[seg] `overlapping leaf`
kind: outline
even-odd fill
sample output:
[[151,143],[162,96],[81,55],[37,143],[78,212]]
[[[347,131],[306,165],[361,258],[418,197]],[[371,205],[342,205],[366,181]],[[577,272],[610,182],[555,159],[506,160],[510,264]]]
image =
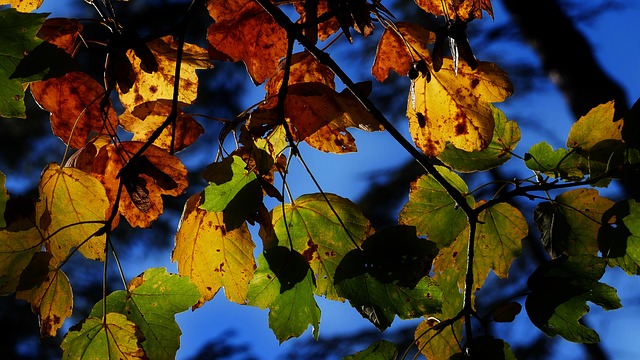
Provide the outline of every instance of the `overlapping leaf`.
[[63,168],[53,162],[43,172],[39,187],[40,200],[36,205],[36,222],[44,236],[48,238],[48,249],[56,259],[65,259],[72,248],[77,248],[86,258],[104,261],[104,255],[105,234],[99,234],[106,221],[109,202],[104,188],[100,182],[90,175],[80,170],[73,168]]
[[550,254],[555,257],[561,254],[572,255],[591,255],[596,256],[598,252],[598,232],[602,224],[603,214],[613,206],[614,202],[606,198],[599,196],[598,191],[594,189],[574,189],[566,192],[556,197],[555,201],[540,203],[534,212],[534,218],[541,233],[541,240]]
[[462,323],[459,321],[445,328],[440,331],[432,329],[439,321],[427,318],[420,323],[416,329],[414,335],[418,349],[428,359],[436,359],[441,358],[446,359],[450,359],[462,350],[457,340],[462,338]]
[[273,331],[277,339],[282,342],[292,337],[298,337],[311,325],[313,329],[313,335],[317,339],[319,331],[320,315],[320,310],[314,298],[314,293],[316,286],[314,275],[306,259],[299,253],[282,246],[277,246],[265,250],[258,258],[258,267],[251,282],[247,296],[247,304],[261,308],[269,308],[269,326]]
[[61,345],[63,352],[62,359],[66,360],[113,359],[140,360],[148,358],[140,344],[140,340],[137,336],[135,324],[126,318],[126,316],[118,313],[107,313],[104,324],[102,319],[94,317],[89,317],[79,326],[71,328],[65,337]]
[[202,296],[194,307],[199,307],[214,297],[221,287],[225,287],[225,295],[229,300],[239,303],[244,303],[247,298],[247,292],[255,267],[253,252],[255,245],[252,241],[246,222],[235,229],[230,229],[224,224],[222,212],[211,212],[201,209],[201,194],[196,194],[187,201],[176,236],[176,244],[172,254],[172,261],[178,262],[178,270],[181,275],[186,275],[196,284]]
[[[188,278],[168,273],[162,268],[151,268],[131,280],[126,291],[120,290],[112,293],[106,299],[106,307],[107,313],[114,312],[124,315],[137,326],[145,337],[141,344],[146,354],[149,359],[174,359],[180,344],[179,340],[181,332],[175,319],[175,314],[185,311],[197,302],[201,295],[197,288]],[[101,318],[104,304],[101,300],[93,307],[90,317]]]
[[146,149],[143,156],[139,158],[135,164],[129,164],[126,171],[121,171],[129,159],[140,150],[144,143],[131,141],[120,143],[117,147],[112,144],[101,147],[92,166],[92,174],[101,181],[105,188],[112,208],[119,190],[121,179],[125,189],[122,192],[119,204],[119,212],[134,227],[147,227],[163,213],[163,202],[161,195],[177,196],[183,193],[188,186],[187,177],[187,170],[177,157],[171,155],[166,151],[152,145]]
[[[340,25],[336,17],[332,16],[326,21],[317,22],[317,18],[324,15],[324,16],[331,11],[327,0],[318,0],[316,2],[317,6],[315,16],[308,11],[312,10],[307,7],[310,2],[295,2],[294,6],[296,10],[301,16],[297,23],[304,24],[305,34],[314,44],[319,39],[324,42],[326,40],[332,35],[340,30]],[[314,39],[312,34],[316,34],[317,39]],[[315,31],[313,30],[312,26],[316,27]]]
[[[373,231],[371,224],[364,216],[358,206],[349,200],[332,194],[327,194],[326,200],[321,194],[308,194],[296,199],[294,203],[285,205],[283,210],[280,206],[272,210],[272,221],[280,246],[287,246],[290,240],[295,250],[301,253],[304,259],[309,263],[314,275],[317,286],[316,293],[335,300],[341,298],[334,287],[335,272],[339,264],[347,253],[365,240]],[[334,214],[333,209],[337,213],[338,217]],[[331,205],[326,204],[328,200]]]
[[1,0],[0,5],[4,5],[9,4],[18,11],[27,13],[35,10],[39,8],[45,0]]
[[[443,187],[430,175],[424,175],[411,184],[409,200],[400,213],[399,223],[407,225],[415,226],[418,234],[425,235],[440,248],[448,246],[463,231],[468,221],[463,211],[459,209]],[[464,181],[455,173],[443,167],[436,167],[437,171],[452,185],[463,194],[468,193],[468,188]],[[467,196],[467,201],[472,207],[475,202],[472,196]]]
[[20,277],[20,281],[16,295],[17,299],[25,300],[31,304],[32,311],[38,316],[40,327],[40,333],[42,337],[49,336],[55,336],[58,329],[62,326],[65,319],[71,316],[73,305],[73,293],[68,279],[65,273],[57,267],[59,260],[56,260],[50,253],[44,252],[36,252],[29,264]]
[[578,148],[581,150],[589,152],[603,142],[609,142],[613,143],[622,141],[622,129],[624,122],[623,120],[614,121],[614,101],[597,106],[579,119],[571,128],[567,141],[567,147],[572,148]]
[[227,0],[223,1],[208,1],[208,9],[210,14],[216,22],[209,27],[208,32],[209,54],[212,59],[230,61],[243,61],[251,78],[255,84],[261,84],[268,78],[274,75],[280,59],[285,56],[287,47],[286,32],[258,3],[250,0]]
[[51,113],[50,119],[53,133],[65,143],[74,148],[78,149],[84,146],[92,133],[105,134],[114,134],[118,122],[116,114],[109,104],[105,109],[103,105],[103,100],[106,95],[105,90],[101,85],[87,74],[82,72],[71,72],[62,77],[50,79],[30,84],[31,93],[40,106]]
[[588,301],[598,305],[607,310],[617,309],[622,306],[614,288],[598,281],[604,273],[606,265],[606,260],[588,255],[568,257],[564,256],[542,265],[530,276],[527,283],[531,293],[527,298],[525,305],[527,312],[532,323],[549,336],[559,335],[569,341],[583,343],[592,343],[601,341],[598,334],[593,330],[578,322],[589,310]]
[[398,347],[393,343],[385,340],[381,340],[373,343],[366,349],[345,357],[342,359],[347,360],[393,360],[398,358],[399,354]]
[[413,81],[412,88],[408,98],[407,115],[409,119],[410,131],[416,146],[429,156],[438,156],[449,142],[459,149],[471,152],[486,149],[491,142],[494,130],[493,112],[489,102],[501,102],[513,92],[513,87],[506,74],[494,64],[483,62],[474,70],[464,63],[457,65],[457,74],[452,59],[445,59],[441,70],[430,74],[431,80],[426,76],[419,76]]
[[[35,36],[45,20],[48,14],[25,14],[19,13],[14,9],[5,9],[0,12],[0,35],[3,39],[3,45],[0,51],[0,117],[16,117],[25,118],[24,90],[21,81],[17,79],[12,79],[11,76],[20,62],[27,53],[43,42]],[[20,4],[16,1],[11,1],[14,6],[19,5],[20,10],[25,10],[27,4]],[[10,2],[4,1],[4,5]]]
[[[451,1],[431,0],[416,0],[416,4],[421,8],[427,12],[437,16],[444,16],[445,14],[451,18],[465,21],[477,18],[482,18],[482,10],[486,11],[493,18],[493,10],[490,0],[471,0]],[[442,7],[446,5],[446,9]]]
[[[135,107],[144,103],[159,100],[173,100],[178,43],[170,36],[151,41],[146,44],[155,57],[158,64],[158,70],[151,73],[144,71],[141,65],[142,60],[135,54],[134,50],[127,51],[127,56],[134,69],[136,80],[130,90],[125,93],[123,89],[119,89],[120,100],[126,110],[133,112]],[[195,45],[186,43],[184,45],[180,70],[180,82],[177,100],[182,104],[187,105],[193,104],[197,98],[198,82],[197,69],[205,69],[213,67],[209,62],[206,50]]]
[[51,44],[55,45],[71,55],[75,52],[79,35],[83,28],[83,26],[77,19],[56,18],[52,18],[46,20],[38,33],[38,37]]
[[503,164],[511,158],[512,151],[514,150],[521,137],[520,129],[515,121],[509,121],[501,110],[493,106],[491,106],[495,123],[494,132],[491,142],[488,147],[484,150],[476,152],[469,152],[455,148],[452,144],[447,144],[445,150],[437,157],[444,163],[458,171],[465,172],[484,171],[494,168]]
[[568,151],[562,148],[555,150],[546,142],[542,142],[532,146],[525,157],[525,164],[530,169],[544,174],[551,177],[575,181],[580,180],[585,176],[581,169],[584,159],[576,152],[572,150]]
[[629,200],[617,203],[603,214],[602,219],[602,225],[598,233],[598,245],[603,257],[607,259],[610,266],[618,266],[631,275],[636,275],[640,274],[640,204],[635,200]]
[[5,229],[0,230],[0,295],[7,295],[15,291],[19,283],[19,279],[23,271],[29,264],[33,256],[40,248],[43,240],[37,228],[33,227],[25,230],[21,229],[16,231]]

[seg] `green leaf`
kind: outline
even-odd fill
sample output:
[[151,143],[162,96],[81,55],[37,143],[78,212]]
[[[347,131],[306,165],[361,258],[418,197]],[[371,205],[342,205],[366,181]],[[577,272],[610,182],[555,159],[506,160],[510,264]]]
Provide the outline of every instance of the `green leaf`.
[[607,260],[587,255],[569,257],[565,256],[560,257],[540,266],[529,278],[527,284],[532,293],[526,298],[525,306],[529,317],[533,323],[546,334],[551,337],[559,335],[569,341],[581,343],[593,343],[601,341],[598,334],[593,330],[579,323],[580,319],[590,310],[587,301],[593,302],[606,310],[618,309],[621,305],[616,290],[610,286],[598,281],[604,273]]
[[3,228],[7,226],[4,215],[6,208],[7,203],[10,197],[8,192],[5,186],[6,178],[4,173],[0,172],[0,228]]
[[251,282],[247,296],[247,304],[264,309],[269,307],[268,325],[273,331],[276,337],[281,343],[292,337],[299,337],[311,324],[316,340],[318,336],[320,317],[320,310],[314,298],[315,283],[313,274],[306,260],[300,253],[279,246],[265,250],[258,258],[258,267]]
[[33,227],[29,229],[21,231],[0,230],[0,295],[7,295],[15,291],[18,285],[21,274],[30,262],[33,256],[40,248],[43,241],[40,233],[37,228]]
[[204,202],[199,207],[210,212],[222,212],[224,221],[229,229],[234,229],[239,227],[247,218],[251,214],[257,211],[262,199],[262,189],[255,173],[246,169],[247,165],[239,156],[230,156],[219,162],[209,165],[202,175],[210,183],[204,190]]
[[630,200],[617,203],[602,215],[602,225],[599,230],[598,235],[598,245],[603,257],[609,260],[608,264],[611,266],[618,266],[631,275],[640,275],[640,204],[635,200]]
[[147,359],[145,353],[139,343],[140,339],[136,337],[136,327],[134,323],[128,320],[125,315],[114,313],[107,313],[104,324],[101,318],[89,317],[84,321],[79,329],[76,327],[71,328],[65,337],[61,345],[63,352],[62,360],[72,360],[131,359]]
[[442,162],[456,170],[462,172],[471,172],[488,170],[501,165],[510,159],[512,151],[514,150],[521,137],[520,129],[515,121],[509,121],[501,110],[491,105],[495,124],[492,141],[485,150],[474,152],[469,152],[455,148],[451,143],[447,144],[444,150],[438,157]]
[[544,202],[539,204],[534,211],[534,218],[541,233],[541,239],[545,247],[552,257],[556,257],[561,254],[574,255],[591,255],[596,256],[598,252],[598,233],[601,226],[603,214],[613,206],[614,202],[606,198],[599,196],[598,191],[594,189],[574,189],[566,192],[556,197],[553,202]]
[[[174,359],[180,344],[179,340],[181,332],[175,320],[175,314],[185,311],[199,300],[200,293],[195,285],[186,277],[167,273],[166,269],[160,268],[152,268],[130,281],[127,290],[116,291],[107,297],[107,312],[115,312],[123,314],[138,327],[144,336],[143,347],[149,359]],[[93,309],[90,316],[101,319],[103,306],[101,300]]]
[[363,350],[351,355],[344,357],[343,360],[393,360],[397,359],[399,354],[397,346],[393,343],[385,340],[381,340],[373,343],[367,349]]
[[574,151],[568,151],[562,148],[555,150],[546,142],[542,142],[532,146],[525,157],[525,165],[530,169],[544,174],[554,178],[560,178],[566,180],[577,181],[583,178],[584,174],[580,168],[582,158]]
[[43,42],[35,36],[49,14],[38,14],[21,13],[13,9],[5,9],[0,12],[0,36],[3,40],[3,45],[0,51],[0,117],[12,117],[25,118],[24,92],[21,81],[10,77],[16,68],[25,55]]
[[[419,235],[427,235],[428,239],[441,248],[448,246],[463,230],[467,223],[467,218],[464,212],[456,207],[455,203],[442,186],[430,175],[425,175],[416,180],[411,186],[409,201],[405,205],[400,214],[399,220],[400,224],[415,226]],[[437,166],[437,170],[446,180],[463,194],[468,192],[467,186],[457,174],[443,167]],[[473,208],[474,202],[473,197],[467,195],[467,201]]]
[[[317,295],[323,295],[332,300],[341,299],[334,287],[334,278],[337,266],[346,254],[364,241],[373,231],[371,224],[364,216],[358,206],[349,200],[332,194],[326,194],[326,200],[322,194],[308,194],[300,197],[292,204],[287,204],[283,207],[277,207],[271,212],[275,233],[281,246],[289,246],[289,236],[294,249],[302,254],[303,258],[309,263],[315,277]],[[338,217],[334,214],[333,209],[337,213]]]

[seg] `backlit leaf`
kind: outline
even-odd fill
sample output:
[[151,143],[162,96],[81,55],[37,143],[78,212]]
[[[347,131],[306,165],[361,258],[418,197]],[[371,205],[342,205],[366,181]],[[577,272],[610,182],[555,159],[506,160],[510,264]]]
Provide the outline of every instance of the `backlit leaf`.
[[494,130],[493,110],[489,103],[502,101],[513,92],[513,87],[506,74],[493,63],[481,62],[474,71],[465,63],[459,63],[456,74],[452,59],[445,59],[440,71],[431,73],[431,81],[425,76],[419,76],[413,81],[412,88],[408,98],[407,115],[409,119],[410,129],[415,144],[428,156],[438,156],[449,142],[459,149],[471,152],[486,149],[491,142]]
[[[517,360],[509,344],[502,339],[498,339],[488,335],[484,335],[480,336],[473,337],[471,348],[473,358],[486,359],[515,360]],[[450,360],[462,360],[470,358],[467,354],[463,354],[461,350],[460,352],[453,356]]]
[[42,337],[49,336],[55,336],[58,329],[62,326],[65,319],[71,316],[73,307],[73,293],[68,279],[65,273],[56,267],[58,262],[50,253],[42,252],[37,252],[33,257],[30,263],[22,274],[19,287],[15,298],[28,301],[31,305],[32,310],[38,317],[40,328],[40,333]]
[[42,4],[44,0],[1,0],[0,5],[4,5],[9,4],[18,11],[28,13],[33,11],[39,8]]
[[640,274],[640,203],[632,199],[633,200],[624,201],[617,203],[610,209],[606,211],[602,217],[602,226],[598,233],[598,245],[603,257],[607,259],[609,266],[618,266],[631,275],[636,275]]
[[[400,213],[399,220],[400,224],[415,226],[419,235],[426,235],[429,240],[435,242],[440,249],[447,246],[463,231],[468,221],[463,211],[459,209],[443,187],[430,175],[424,175],[411,184],[409,199]],[[451,184],[464,195],[468,192],[468,188],[464,181],[455,173],[443,167],[436,167],[437,171]],[[467,201],[472,207],[475,203],[472,196],[467,196]]]
[[[317,22],[316,27],[317,27],[317,38],[323,41],[327,40],[332,35],[340,30],[340,24],[335,16],[332,16],[325,21]],[[305,7],[305,2],[295,2],[294,5],[296,10],[300,15],[298,23],[306,25],[307,20],[308,21],[312,22],[307,25],[312,25],[314,17],[306,12]],[[317,10],[315,18],[317,21],[317,17],[326,16],[331,11],[330,9],[328,0],[317,0]],[[305,35],[307,35],[305,28]],[[312,38],[311,41],[315,41]]]
[[105,95],[105,88],[87,74],[82,72],[71,72],[62,77],[50,79],[30,84],[31,93],[40,106],[51,113],[50,120],[54,134],[71,147],[78,149],[84,146],[92,133],[107,134],[114,134],[118,121],[115,111],[111,108],[110,103],[104,110],[102,102]]
[[493,137],[487,149],[476,152],[469,152],[455,148],[452,144],[447,144],[445,150],[437,157],[444,163],[458,171],[465,172],[483,171],[491,169],[501,165],[510,159],[512,153],[520,139],[521,135],[519,127],[515,121],[509,121],[501,110],[491,105],[495,124]]
[[276,337],[281,343],[289,338],[300,336],[311,325],[313,329],[313,335],[317,339],[319,330],[320,316],[320,310],[314,298],[315,284],[314,275],[306,259],[299,253],[282,246],[277,246],[265,250],[258,258],[258,267],[251,282],[247,296],[247,304],[261,308],[269,308],[269,326],[273,331]]
[[528,156],[525,157],[525,164],[529,169],[540,172],[551,177],[574,181],[581,180],[585,174],[581,171],[580,167],[583,160],[575,151],[569,151],[561,148],[554,150],[547,142],[542,142],[532,146],[528,152]]
[[[20,62],[26,54],[40,44],[43,41],[35,36],[49,14],[26,14],[20,13],[14,9],[5,9],[0,12],[0,35],[3,39],[3,45],[0,51],[0,117],[14,117],[25,118],[24,90],[21,81],[17,79],[12,79],[11,76]],[[26,3],[19,6],[21,11],[31,11],[26,9]],[[17,1],[11,1],[15,7],[18,3]],[[4,1],[3,5],[11,2]]]
[[[477,18],[482,18],[482,10],[486,11],[493,19],[493,12],[491,2],[490,0],[469,0],[451,1],[431,0],[416,0],[416,4],[421,8],[427,12],[437,16],[444,16],[445,14],[453,19],[459,19],[465,21]],[[442,9],[444,4],[447,9]]]
[[[124,93],[123,89],[119,89],[120,100],[126,110],[134,111],[135,107],[144,103],[159,100],[169,100],[173,99],[176,65],[178,43],[170,36],[152,40],[146,44],[155,57],[158,64],[158,70],[151,73],[144,71],[141,65],[142,61],[136,54],[133,49],[127,51],[127,56],[133,67],[136,76],[136,80],[130,90]],[[197,69],[205,69],[213,67],[208,61],[207,50],[192,44],[185,43],[180,71],[180,85],[178,93],[178,100],[181,104],[190,105],[194,103],[197,97],[198,83]]]
[[414,335],[417,347],[424,356],[428,359],[449,359],[455,354],[461,351],[458,339],[462,339],[462,324],[460,320],[451,326],[447,326],[440,332],[430,329],[439,322],[428,318],[420,323],[416,329]]
[[145,359],[146,355],[136,335],[136,328],[135,324],[127,319],[125,315],[114,313],[107,313],[104,324],[101,318],[89,317],[81,324],[81,328],[72,327],[65,337],[61,345],[63,352],[62,360],[68,360],[121,359],[126,360]]
[[531,322],[550,337],[559,335],[569,341],[581,343],[593,343],[601,341],[598,334],[593,330],[579,323],[580,319],[589,311],[588,301],[600,306],[605,310],[617,309],[622,306],[614,288],[598,281],[604,273],[607,260],[587,255],[560,257],[542,265],[530,276],[527,283],[531,292],[524,303]]
[[609,102],[598,106],[589,111],[586,115],[582,116],[571,128],[567,141],[567,147],[572,148],[578,148],[586,151],[590,150],[603,141],[622,141],[622,134],[623,120],[614,121],[614,101]]
[[48,248],[56,259],[65,259],[72,248],[77,248],[86,258],[104,261],[105,234],[98,234],[107,218],[107,211],[109,204],[104,188],[100,182],[90,175],[80,170],[73,168],[61,168],[58,164],[52,163],[47,166],[42,175],[39,187],[40,200],[36,205],[36,222],[45,237],[48,237]]
[[[166,269],[160,268],[153,268],[132,279],[129,283],[127,291],[121,290],[114,292],[107,297],[107,312],[117,312],[124,315],[138,327],[144,336],[142,345],[149,359],[174,359],[180,344],[179,340],[181,332],[175,319],[175,314],[185,311],[197,302],[201,295],[196,286],[185,277],[167,273]],[[91,317],[102,318],[103,304],[101,300],[94,307],[90,315]]]
[[598,252],[598,232],[602,224],[603,214],[613,206],[614,202],[606,198],[599,196],[598,191],[594,189],[574,189],[557,196],[554,202],[545,202],[538,205],[534,213],[534,217],[541,233],[541,240],[553,258],[561,254],[572,255],[591,255],[596,256]]
[[76,19],[58,18],[51,18],[46,20],[38,33],[38,37],[51,44],[55,45],[63,50],[70,55],[74,53],[76,49],[79,36],[84,26]]
[[5,229],[0,230],[0,295],[7,295],[15,291],[18,285],[20,276],[23,271],[28,265],[35,253],[40,250],[43,240],[37,228],[33,227],[26,230],[12,231]]
[[385,340],[381,340],[373,343],[366,349],[345,357],[342,359],[347,360],[394,360],[398,358],[399,354],[398,347],[393,343]]
[[226,0],[222,1],[209,1],[207,6],[210,14],[216,22],[209,27],[207,39],[210,46],[209,51],[210,57],[215,60],[234,61],[243,61],[251,78],[255,84],[261,84],[268,78],[274,75],[280,59],[285,56],[287,47],[286,32],[258,3],[250,0]]
[[395,24],[400,35],[392,28],[386,28],[378,44],[374,63],[372,69],[372,75],[381,82],[385,80],[391,70],[395,71],[398,75],[403,76],[409,75],[412,65],[421,60],[431,63],[430,52],[426,49],[426,45],[435,42],[435,34],[422,26],[412,23],[399,22]]
[[[303,258],[309,263],[314,275],[317,286],[316,293],[335,300],[341,298],[334,287],[334,277],[338,265],[347,253],[355,248],[356,244],[360,245],[373,231],[371,224],[364,216],[358,206],[349,200],[332,194],[326,194],[331,208],[321,194],[308,194],[300,197],[291,204],[284,205],[284,210],[280,207],[276,207],[272,212],[272,221],[280,246],[289,246],[289,235],[294,249],[302,254]],[[332,212],[331,207],[336,211],[340,219]]]
[[247,298],[247,292],[255,267],[253,252],[255,245],[252,240],[246,222],[235,229],[228,229],[223,220],[223,214],[219,212],[211,212],[201,209],[201,194],[196,194],[189,199],[185,206],[176,237],[176,243],[172,255],[172,261],[177,262],[179,274],[188,276],[198,288],[202,296],[194,307],[199,307],[214,297],[221,287],[225,287],[225,295],[231,302],[244,303]]
[[163,213],[163,201],[161,195],[177,196],[183,193],[188,186],[187,177],[187,171],[178,158],[155,146],[149,146],[136,164],[128,165],[128,172],[120,173],[125,165],[125,159],[130,159],[145,143],[130,141],[121,143],[117,146],[110,144],[102,147],[96,157],[92,169],[92,174],[101,181],[105,188],[112,208],[115,201],[121,178],[125,188],[122,192],[119,205],[119,213],[124,216],[133,227],[148,227]]

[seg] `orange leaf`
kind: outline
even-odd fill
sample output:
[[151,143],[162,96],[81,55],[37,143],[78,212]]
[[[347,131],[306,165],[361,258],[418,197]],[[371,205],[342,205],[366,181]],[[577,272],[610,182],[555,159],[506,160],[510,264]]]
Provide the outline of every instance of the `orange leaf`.
[[[486,11],[493,19],[493,12],[491,2],[490,0],[463,0],[453,1],[431,0],[415,0],[417,5],[425,11],[437,16],[442,16],[447,15],[453,19],[458,19],[464,21],[471,20],[477,18],[482,18],[482,10]],[[443,8],[443,4],[447,5],[446,12]]]
[[409,72],[413,64],[421,60],[427,62],[431,62],[429,53],[425,46],[435,41],[435,33],[432,32],[417,24],[400,22],[396,24],[398,30],[400,35],[394,30],[390,28],[386,28],[379,42],[372,71],[372,75],[374,75],[381,83],[388,77],[388,73],[393,70],[401,76],[406,76]]
[[62,49],[69,54],[73,54],[76,48],[78,37],[84,26],[74,19],[58,18],[52,18],[46,20],[42,27],[38,32],[37,36],[42,39]]
[[124,142],[117,145],[110,144],[101,148],[96,157],[91,173],[103,183],[113,208],[121,178],[125,188],[122,192],[120,200],[119,213],[124,216],[133,227],[148,227],[163,213],[163,203],[161,195],[177,196],[183,193],[188,186],[186,169],[179,159],[165,151],[153,145],[148,148],[135,164],[130,164],[125,171],[121,172],[125,164],[125,159],[129,159],[145,144],[141,142]]
[[[134,134],[132,140],[146,142],[152,134],[167,118],[171,111],[171,106],[161,101],[154,102],[149,102],[139,105],[133,113],[127,111],[119,117],[120,123],[124,129]],[[204,128],[194,119],[190,116],[179,111],[176,123],[174,150],[179,151],[194,143],[200,135],[204,134]],[[173,130],[173,123],[165,128],[161,135],[155,140],[153,144],[165,150],[170,150],[171,145],[171,141],[174,135]]]
[[[133,67],[136,79],[129,91],[124,92],[125,89],[119,89],[120,101],[127,110],[134,111],[135,107],[144,103],[162,99],[167,100],[173,100],[176,64],[177,44],[170,35],[162,38],[148,42],[147,45],[155,57],[158,64],[158,70],[151,73],[144,71],[142,65],[142,60],[138,57],[133,49],[127,51],[126,55]],[[194,103],[197,97],[198,79],[195,69],[205,69],[213,67],[208,60],[207,50],[192,44],[184,43],[183,54],[180,72],[180,86],[178,94],[178,100],[181,104],[190,105]]]
[[452,143],[456,148],[471,152],[485,149],[490,143],[493,136],[494,122],[492,109],[489,103],[502,101],[513,92],[513,87],[506,74],[493,63],[482,62],[474,72],[466,63],[459,63],[457,76],[451,59],[445,58],[441,71],[431,73],[431,82],[424,76],[420,76],[413,81],[408,101],[407,112],[411,133],[416,146],[429,156],[436,156],[442,152],[448,142]]
[[208,31],[209,53],[211,59],[229,61],[243,61],[251,78],[256,85],[262,83],[268,78],[274,75],[279,61],[286,53],[287,48],[286,31],[276,23],[273,19],[262,7],[252,0],[226,0],[222,1],[209,1],[208,6],[209,12],[216,22],[210,26]]
[[[331,16],[328,20],[317,23],[317,37],[322,41],[324,41],[332,35],[340,30],[340,24],[335,16]],[[298,21],[299,24],[303,24],[315,17],[305,13],[305,2],[301,1],[294,4],[296,11],[301,15]],[[318,0],[317,13],[315,18],[325,15],[330,11],[329,5],[327,0]]]
[[105,89],[96,81],[87,74],[82,72],[71,72],[59,78],[55,78],[37,82],[30,84],[32,95],[41,107],[51,113],[50,119],[53,133],[73,148],[79,149],[85,145],[90,133],[109,134],[114,134],[117,124],[117,117],[109,102],[104,110],[101,103],[105,95]]

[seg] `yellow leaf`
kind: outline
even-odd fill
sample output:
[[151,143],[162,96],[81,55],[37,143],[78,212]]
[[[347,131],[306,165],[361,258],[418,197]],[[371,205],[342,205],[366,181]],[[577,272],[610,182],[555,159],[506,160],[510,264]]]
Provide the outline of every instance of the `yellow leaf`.
[[103,261],[104,257],[105,235],[96,236],[97,232],[104,226],[109,205],[105,189],[97,179],[78,169],[72,168],[61,168],[58,164],[52,163],[44,170],[39,187],[40,200],[36,205],[36,221],[37,225],[48,239],[48,248],[56,259],[65,259],[70,251],[75,246],[86,258]]
[[7,295],[11,293],[16,289],[21,273],[28,265],[32,257],[40,248],[43,241],[37,228],[31,227],[30,229],[21,231],[0,230],[0,295]]
[[[127,51],[127,56],[132,65],[137,77],[131,89],[125,93],[119,90],[120,100],[126,110],[133,111],[135,107],[143,103],[162,99],[170,101],[173,97],[176,63],[177,44],[172,37],[168,36],[146,43],[158,62],[158,71],[148,73],[142,70],[141,59],[136,56],[133,50]],[[190,105],[195,102],[197,96],[198,82],[198,77],[195,70],[213,67],[208,60],[207,50],[185,42],[180,72],[180,83],[178,101],[183,104]]]
[[614,101],[609,102],[598,106],[589,111],[586,115],[582,116],[571,128],[567,141],[567,147],[574,148],[579,148],[585,151],[590,151],[596,144],[606,141],[622,141],[622,134],[623,120],[614,121]]
[[[490,0],[459,0],[453,1],[431,0],[416,0],[416,4],[425,11],[434,15],[439,16],[448,15],[450,18],[465,21],[476,18],[482,18],[482,11],[485,10],[493,19],[493,12],[491,2]],[[446,9],[443,8],[443,4],[446,4]]]
[[58,330],[63,324],[65,318],[71,316],[73,307],[73,293],[68,279],[65,273],[55,267],[58,262],[50,253],[38,252],[33,257],[29,265],[21,277],[20,281],[20,285],[16,294],[16,298],[28,301],[31,305],[33,313],[38,315],[41,336],[55,336]]
[[443,65],[440,71],[431,73],[431,81],[424,76],[420,76],[413,81],[412,88],[408,98],[407,115],[409,119],[410,131],[416,146],[429,156],[437,156],[442,152],[448,142],[452,143],[456,148],[467,151],[478,151],[487,148],[493,138],[494,122],[492,109],[489,103],[502,101],[513,93],[513,87],[506,74],[493,63],[481,62],[475,72],[466,63],[460,63],[456,75],[452,59],[444,59]]
[[44,0],[1,0],[0,5],[10,4],[12,7],[21,12],[31,12],[39,8],[42,4]]
[[201,194],[195,194],[186,202],[176,237],[176,243],[172,255],[172,261],[177,262],[179,274],[189,276],[194,284],[195,283],[203,296],[193,308],[200,307],[207,301],[213,298],[221,287],[225,288],[226,297],[230,300],[241,304],[245,302],[249,284],[256,267],[253,252],[255,245],[252,240],[246,222],[236,229],[227,229],[223,221],[223,212],[209,212],[199,208],[201,201]]

